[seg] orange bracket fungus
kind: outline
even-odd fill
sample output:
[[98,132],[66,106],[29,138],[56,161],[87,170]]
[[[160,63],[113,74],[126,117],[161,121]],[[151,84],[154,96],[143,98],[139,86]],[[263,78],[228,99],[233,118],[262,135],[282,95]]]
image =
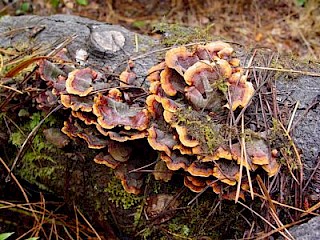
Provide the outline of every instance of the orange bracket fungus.
[[[235,199],[236,184],[241,181],[241,189],[247,189],[248,184],[246,171],[240,171],[240,165],[246,167],[249,171],[264,170],[269,176],[273,176],[278,172],[280,167],[264,135],[253,132],[245,141],[247,159],[243,159],[242,148],[238,126],[230,126],[231,115],[238,116],[240,108],[247,108],[255,92],[253,85],[247,78],[241,66],[241,62],[235,55],[231,45],[220,40],[203,45],[198,45],[191,49],[184,47],[171,48],[165,55],[164,60],[150,69],[146,78],[148,89],[139,85],[132,61],[128,64],[128,68],[120,74],[118,81],[103,80],[100,73],[89,68],[62,70],[46,60],[40,61],[39,75],[52,87],[52,94],[59,97],[64,107],[71,110],[72,117],[65,121],[62,131],[71,138],[82,138],[90,148],[101,149],[94,159],[96,163],[112,168],[127,192],[138,194],[143,190],[144,174],[135,170],[158,160],[153,173],[156,180],[169,181],[176,170],[184,174],[184,185],[194,192],[200,192],[210,188],[224,199]],[[45,100],[51,96],[46,93],[39,97],[39,103],[46,107]],[[240,197],[245,198],[242,191]]]

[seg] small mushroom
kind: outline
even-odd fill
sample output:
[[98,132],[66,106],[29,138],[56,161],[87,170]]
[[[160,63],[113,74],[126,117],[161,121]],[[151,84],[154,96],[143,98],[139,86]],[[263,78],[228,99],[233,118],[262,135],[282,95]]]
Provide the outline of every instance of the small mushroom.
[[85,112],[91,112],[92,110],[93,104],[93,100],[91,96],[83,97],[78,97],[80,96],[62,94],[61,97],[61,102],[63,106],[67,108],[71,108],[73,111],[77,111],[79,110]]
[[153,126],[148,129],[148,142],[151,147],[155,150],[165,152],[169,157],[171,154],[171,150],[173,147],[173,146],[177,144],[177,142],[173,137],[172,135],[168,134],[163,131],[159,129],[154,126]]
[[56,65],[45,59],[42,59],[38,61],[39,68],[38,73],[39,71],[40,78],[47,82],[51,82],[52,83],[57,81],[60,75],[65,77],[68,75]]
[[206,179],[206,184],[211,187],[214,193],[218,194],[222,193],[222,184],[216,180],[214,180],[208,179],[207,181]]
[[145,130],[148,126],[149,121],[148,112],[146,109],[142,109],[136,106],[130,106],[126,103],[101,94],[98,95],[94,100],[93,108],[93,112],[97,117],[98,124],[102,127],[106,129],[112,129],[118,126],[123,126],[126,130],[135,129],[140,131]]
[[87,125],[93,125],[97,123],[97,120],[95,115],[94,115],[90,112],[75,111],[71,111],[71,115],[76,118],[80,119],[82,121]]
[[176,71],[173,70],[167,67],[161,72],[160,77],[161,87],[165,93],[169,96],[174,96],[178,93],[176,92],[183,92],[185,85],[184,80],[181,75],[177,74]]
[[210,166],[210,164],[200,163],[202,162],[194,161],[187,169],[187,171],[193,176],[204,177],[208,177],[212,175],[213,173],[213,166]]
[[131,146],[127,144],[119,142],[114,141],[110,141],[108,144],[108,151],[109,153],[115,160],[120,162],[124,162],[128,161],[130,157],[133,150]]
[[68,77],[66,81],[66,89],[69,94],[72,94],[80,96],[87,96],[93,89],[92,85],[93,81],[93,80],[97,78],[97,72],[89,68],[85,68],[83,69],[77,69],[69,73]]
[[188,133],[188,131],[186,127],[180,126],[176,124],[174,127],[176,130],[178,134],[180,142],[185,146],[187,147],[191,147],[191,148],[195,147],[199,145],[199,141],[192,138]]
[[183,76],[185,71],[191,66],[199,60],[198,56],[195,55],[190,52],[185,48],[187,47],[178,47],[170,50],[166,52],[165,60],[166,66],[177,71],[181,76]]
[[173,171],[179,170],[181,168],[185,170],[187,170],[187,169],[191,163],[187,156],[185,156],[177,155],[177,154],[173,152],[170,157],[163,152],[160,156],[160,159],[164,161],[169,169]]
[[136,77],[136,74],[132,71],[133,70],[127,69],[121,73],[119,77],[120,81],[120,86],[124,86],[125,87],[129,85],[135,85],[137,75]]
[[100,164],[101,164],[105,165],[110,168],[115,169],[122,163],[118,161],[113,158],[110,154],[106,154],[102,152],[95,156],[94,161],[95,163]]
[[120,164],[115,170],[115,174],[120,180],[121,178],[121,183],[126,192],[131,193],[136,195],[141,193],[143,182],[143,178],[141,173],[135,172],[130,172],[134,167],[133,165],[125,164]]
[[96,133],[95,129],[85,128],[83,131],[78,133],[77,136],[83,139],[87,142],[88,146],[88,148],[97,149],[101,149],[106,147],[108,142],[107,140],[103,139],[100,137],[96,135]]
[[269,177],[271,177],[277,174],[280,169],[281,165],[277,162],[276,158],[272,157],[271,157],[268,164],[264,165],[262,165],[262,168],[267,172]]
[[97,129],[102,135],[107,136],[112,140],[119,142],[124,142],[130,140],[135,140],[144,138],[147,136],[147,132],[145,131],[140,131],[132,130],[128,131],[124,130],[119,130],[116,132],[117,131],[107,130],[105,129],[98,124],[96,124],[96,127]]
[[[248,105],[251,99],[254,94],[254,89],[252,83],[248,82],[243,83],[239,82],[238,84],[234,83],[229,85],[229,89],[231,98],[230,100],[232,104],[232,110],[234,110],[238,107],[244,107]],[[230,108],[229,104],[224,105],[228,108]]]
[[173,173],[173,171],[168,169],[168,168],[165,162],[163,161],[158,161],[155,166],[154,169],[153,173],[155,180],[161,180],[165,182],[167,182],[171,180]]
[[212,61],[213,57],[217,56],[220,58],[225,58],[229,57],[233,53],[233,49],[230,44],[220,41],[216,41],[209,43],[204,46],[202,45],[197,46],[196,53],[199,57],[200,59],[204,60],[208,60]]
[[232,186],[234,186],[239,179],[239,166],[236,164],[235,164],[232,162],[224,160],[221,160],[217,162],[216,165],[213,170],[213,174],[212,175],[220,180],[220,181]]
[[206,182],[201,180],[200,178],[189,176],[185,176],[184,179],[184,185],[190,189],[192,191],[198,193],[202,191],[206,188]]
[[150,83],[156,82],[160,82],[160,75],[161,71],[165,69],[166,63],[165,65],[165,61],[162,62],[152,67],[148,70],[148,75],[147,79],[151,82]]

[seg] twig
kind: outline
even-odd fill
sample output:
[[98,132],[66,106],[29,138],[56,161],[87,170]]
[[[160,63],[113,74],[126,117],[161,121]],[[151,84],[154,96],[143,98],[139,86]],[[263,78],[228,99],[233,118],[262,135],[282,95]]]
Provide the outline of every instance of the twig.
[[[275,226],[262,216],[258,213],[246,205],[240,201],[238,203],[244,207],[249,210],[253,213],[255,214],[264,221],[271,227],[274,229],[278,229]],[[284,233],[280,232],[279,232],[285,239],[289,239]]]
[[25,140],[20,149],[11,167],[7,177],[5,179],[6,182],[8,182],[11,180],[10,175],[11,174],[19,159],[22,154],[22,153],[30,139],[32,139],[39,129],[40,127],[44,122],[51,114],[55,112],[61,108],[62,108],[62,105],[59,105],[56,107],[45,116],[34,129],[30,132],[28,136]]
[[320,77],[320,73],[305,71],[296,70],[292,69],[284,69],[268,67],[252,66],[250,67],[242,67],[245,69],[259,69],[264,70],[277,71],[281,72],[296,73],[304,75]]
[[313,99],[310,104],[300,116],[296,121],[297,122],[293,123],[291,130],[294,130],[295,128],[298,124],[306,115],[309,111],[317,106],[320,102],[320,95],[319,95],[314,98]]
[[289,123],[287,127],[287,132],[289,133],[291,130],[291,128],[293,121],[295,115],[298,107],[300,103],[299,99],[296,104],[290,119]]
[[96,231],[90,223],[81,212],[75,205],[75,208],[76,210],[83,219],[87,224],[90,228],[95,234],[97,238],[97,239],[102,240],[98,233]]
[[[283,227],[283,225],[279,218],[277,214],[276,209],[274,205],[267,189],[260,176],[258,175],[257,174],[257,179],[259,186],[261,190],[261,191],[266,198],[269,204],[270,208],[269,208],[271,215],[276,223],[277,223],[278,227]],[[285,232],[293,239],[294,239],[293,237],[286,228],[284,228]]]
[[74,210],[75,214],[76,224],[76,239],[79,240],[79,225],[77,212],[75,204],[73,203]]
[[297,30],[302,39],[307,47],[309,51],[315,60],[317,60],[317,57],[310,45],[310,44],[304,36],[300,29],[298,27]]
[[[11,171],[7,165],[3,160],[0,156],[0,161],[10,175],[7,175],[12,177],[12,178],[19,188],[25,199],[28,204],[30,204],[29,198],[28,197],[25,191],[17,179]],[[33,216],[38,223],[39,223],[39,219],[32,206],[33,205],[29,205],[30,207],[30,211],[31,211]],[[44,231],[41,226],[41,228],[43,231],[44,233]]]
[[320,166],[320,154],[317,158],[317,164],[309,178],[302,190],[303,193],[307,187],[312,179],[314,175],[317,171]]
[[293,226],[301,223],[307,220],[308,219],[301,219],[301,220],[291,223],[284,225],[278,228],[271,231],[260,236],[255,238],[257,240],[264,239],[268,239],[268,237],[275,233],[279,232],[284,229],[289,228]]

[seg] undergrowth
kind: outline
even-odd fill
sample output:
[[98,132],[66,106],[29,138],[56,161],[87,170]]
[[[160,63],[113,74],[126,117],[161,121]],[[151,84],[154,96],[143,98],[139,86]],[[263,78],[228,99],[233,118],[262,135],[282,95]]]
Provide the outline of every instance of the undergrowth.
[[[59,167],[56,166],[55,157],[60,154],[61,150],[58,149],[53,145],[47,142],[42,132],[43,129],[47,127],[53,127],[56,123],[56,119],[50,115],[45,121],[38,131],[36,135],[33,139],[30,145],[26,147],[26,151],[19,163],[18,175],[41,188],[41,189],[48,190],[44,183],[43,185],[41,182],[46,179],[50,179],[54,171],[58,170]],[[30,116],[30,120],[28,121],[13,132],[10,137],[10,142],[14,145],[19,149],[21,148],[28,135],[40,122],[46,115],[42,112],[36,112]]]

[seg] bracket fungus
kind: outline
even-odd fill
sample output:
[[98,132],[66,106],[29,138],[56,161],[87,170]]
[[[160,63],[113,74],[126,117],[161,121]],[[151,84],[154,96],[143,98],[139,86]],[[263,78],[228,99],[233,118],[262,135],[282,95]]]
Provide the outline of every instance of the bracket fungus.
[[[233,135],[231,130],[228,126],[228,111],[234,111],[238,108],[247,107],[255,91],[252,83],[248,82],[243,70],[240,66],[240,60],[235,57],[231,45],[220,41],[199,45],[192,50],[182,47],[173,48],[166,53],[164,61],[150,69],[148,78],[150,82],[149,95],[146,100],[147,108],[150,114],[150,120],[152,124],[148,130],[148,142],[153,149],[161,152],[160,159],[165,162],[168,168],[173,171],[181,170],[185,172],[184,184],[191,190],[199,193],[207,187],[211,187],[213,191],[228,199],[235,195],[232,191],[224,192],[223,187],[233,188],[245,175],[240,177],[240,170],[241,156],[239,151],[241,147],[237,135]],[[270,157],[269,149],[264,140],[254,140],[247,143],[248,159],[243,163],[250,171],[254,171],[260,166],[271,176],[275,174],[279,166],[274,158]],[[243,178],[240,185],[244,189],[245,182]]]
[[[89,148],[101,149],[94,159],[96,163],[105,165],[113,169],[127,192],[137,194],[141,192],[144,180],[144,174],[134,170],[154,162],[158,158],[154,173],[155,179],[169,181],[175,171],[183,172],[185,186],[194,192],[200,192],[210,187],[216,193],[227,199],[234,198],[236,185],[241,181],[241,188],[246,190],[247,184],[245,172],[240,176],[240,165],[252,172],[260,168],[267,172],[268,176],[276,175],[280,167],[265,138],[257,133],[252,134],[251,139],[245,141],[247,154],[244,160],[241,154],[242,146],[238,126],[230,126],[230,116],[239,114],[238,108],[246,108],[251,101],[255,91],[252,83],[248,81],[243,69],[230,44],[220,41],[216,41],[203,45],[198,45],[191,49],[184,47],[173,48],[165,53],[165,60],[149,69],[147,78],[149,89],[139,86],[133,63],[129,63],[127,69],[119,75],[118,81],[103,80],[100,73],[88,68],[62,70],[44,60],[40,65],[40,75],[50,85],[55,96],[59,96],[64,107],[71,110],[72,117],[65,121],[62,131],[71,138],[81,138],[85,140]],[[43,95],[44,99],[50,95]],[[46,101],[39,98],[39,102]]]

